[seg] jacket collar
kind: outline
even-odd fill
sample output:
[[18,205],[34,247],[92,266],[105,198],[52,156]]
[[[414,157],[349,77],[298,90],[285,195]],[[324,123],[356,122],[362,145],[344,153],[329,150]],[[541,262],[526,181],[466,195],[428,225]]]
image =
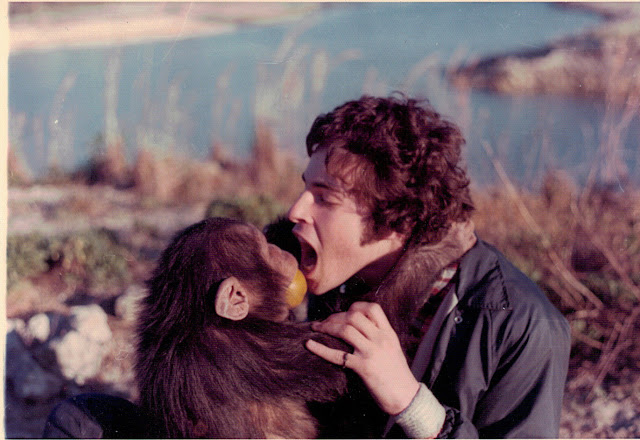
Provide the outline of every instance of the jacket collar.
[[399,335],[408,335],[409,320],[407,318],[418,311],[444,267],[460,258],[476,241],[473,222],[469,221],[451,224],[444,237],[436,244],[412,244],[406,250],[378,287],[365,295],[364,300],[378,303],[385,312],[391,324]]
[[501,269],[498,253],[492,246],[478,239],[475,245],[462,257],[459,269],[459,279],[456,290],[460,307],[467,307],[500,310],[510,309],[511,305],[507,293],[504,276]]
[[368,299],[381,303],[386,299],[390,298],[394,301],[400,297],[407,296],[415,298],[428,293],[443,269],[451,263],[461,258],[477,241],[474,231],[474,223],[470,221],[454,223],[441,241],[435,244],[411,245],[403,254],[395,265],[385,277],[381,284]]

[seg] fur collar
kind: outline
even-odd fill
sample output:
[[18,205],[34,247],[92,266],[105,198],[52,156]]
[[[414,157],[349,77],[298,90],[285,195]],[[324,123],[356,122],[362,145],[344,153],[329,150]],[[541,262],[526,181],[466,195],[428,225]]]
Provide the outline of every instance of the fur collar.
[[475,243],[477,239],[474,232],[474,225],[472,220],[459,223],[454,223],[442,240],[434,244],[409,246],[375,291],[369,292],[364,299],[370,301],[376,302],[382,306],[392,326],[398,334],[403,345],[411,319],[416,313],[430,291],[431,287],[446,266],[462,257]]

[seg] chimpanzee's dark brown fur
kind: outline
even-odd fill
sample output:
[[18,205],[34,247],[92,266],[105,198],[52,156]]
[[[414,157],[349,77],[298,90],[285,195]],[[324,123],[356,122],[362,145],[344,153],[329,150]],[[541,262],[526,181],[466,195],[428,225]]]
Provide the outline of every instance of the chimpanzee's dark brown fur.
[[[335,347],[346,348],[334,339],[311,331],[307,325],[288,322],[272,322],[282,312],[285,281],[260,256],[255,240],[237,231],[238,222],[217,218],[203,221],[188,228],[176,236],[162,255],[148,286],[149,293],[143,302],[137,330],[138,338],[138,354],[136,368],[141,404],[156,422],[154,435],[174,437],[245,438],[283,437],[288,438],[312,438],[317,434],[316,421],[309,413],[306,403],[312,401],[328,401],[336,398],[344,391],[346,384],[345,371],[307,351],[303,343],[311,338]],[[220,281],[231,276],[252,284],[263,296],[260,306],[251,310],[245,320],[233,321],[222,318],[215,313],[214,300]]]

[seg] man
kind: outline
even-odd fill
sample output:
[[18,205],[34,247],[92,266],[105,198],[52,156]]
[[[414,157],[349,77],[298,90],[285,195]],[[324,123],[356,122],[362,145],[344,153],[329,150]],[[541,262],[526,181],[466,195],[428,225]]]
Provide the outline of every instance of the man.
[[313,297],[308,311],[311,319],[325,319],[315,324],[313,329],[342,338],[355,348],[351,354],[308,341],[307,348],[330,362],[340,364],[356,373],[365,387],[352,386],[349,396],[326,413],[324,436],[353,437],[405,436],[426,438],[445,437],[558,437],[561,403],[568,365],[570,338],[568,323],[535,285],[492,247],[476,238],[470,218],[473,207],[469,192],[469,181],[460,164],[463,139],[459,129],[430,108],[410,99],[362,97],[317,118],[306,139],[310,161],[303,175],[305,189],[287,213],[294,225],[293,231],[301,245],[301,268]]

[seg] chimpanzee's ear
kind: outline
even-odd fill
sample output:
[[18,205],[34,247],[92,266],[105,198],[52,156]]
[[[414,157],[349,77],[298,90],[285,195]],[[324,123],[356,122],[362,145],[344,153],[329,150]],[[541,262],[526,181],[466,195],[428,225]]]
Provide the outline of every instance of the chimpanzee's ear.
[[217,291],[215,302],[215,310],[218,315],[225,318],[236,321],[244,319],[249,314],[249,294],[236,277],[230,277],[222,281]]

